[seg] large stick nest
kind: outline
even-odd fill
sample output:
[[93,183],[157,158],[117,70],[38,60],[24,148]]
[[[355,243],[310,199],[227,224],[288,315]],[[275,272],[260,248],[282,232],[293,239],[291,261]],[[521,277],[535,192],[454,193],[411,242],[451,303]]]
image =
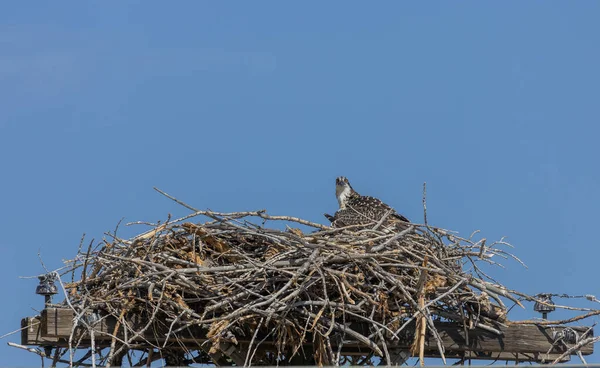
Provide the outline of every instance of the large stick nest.
[[[169,324],[173,336],[188,326],[205,326],[214,353],[222,341],[252,340],[256,330],[272,334],[280,353],[289,356],[311,335],[320,348],[315,353],[325,361],[333,360],[326,340],[341,337],[358,341],[381,356],[385,354],[380,347],[417,317],[433,329],[433,317],[462,321],[469,320],[493,329],[491,321],[504,321],[506,310],[499,296],[517,300],[504,289],[484,280],[477,272],[474,261],[478,259],[488,261],[493,254],[506,256],[506,252],[496,247],[507,243],[501,242],[488,246],[425,226],[414,225],[399,233],[373,229],[378,225],[331,229],[314,224],[320,230],[306,233],[291,227],[281,230],[266,227],[264,223],[271,218],[263,212],[223,214],[204,212],[212,219],[204,223],[178,222],[160,226],[129,241],[116,238],[95,252],[90,252],[83,257],[84,272],[81,280],[68,285],[71,290],[71,305],[82,304],[89,310],[101,310],[125,321],[142,312],[146,317]],[[369,334],[353,330],[349,322],[365,323],[372,327]],[[464,272],[466,263],[472,272]]]
[[[94,312],[99,316],[114,316],[128,332],[125,338],[114,339],[108,359],[127,350],[151,326],[162,325],[167,339],[175,340],[191,329],[206,331],[205,352],[214,354],[226,344],[236,345],[245,340],[247,353],[245,364],[270,363],[291,359],[309,341],[316,363],[327,364],[339,361],[342,342],[352,341],[364,347],[367,351],[391,361],[388,345],[408,326],[417,331],[412,346],[413,355],[422,355],[424,331],[437,338],[434,320],[456,321],[470,328],[476,326],[498,334],[497,325],[506,322],[507,309],[502,300],[520,304],[519,297],[532,298],[506,289],[486,276],[477,265],[481,262],[494,263],[491,258],[516,258],[505,250],[511,246],[502,240],[486,245],[485,239],[478,241],[425,225],[410,224],[409,229],[392,231],[384,229],[380,223],[335,229],[296,218],[267,215],[264,211],[226,214],[207,211],[197,211],[186,218],[167,222],[129,240],[120,239],[115,233],[95,249],[90,248],[71,261],[69,271],[82,270],[80,279],[66,284],[68,296],[65,302],[81,316]],[[195,216],[208,216],[207,222],[184,222]],[[143,320],[143,327],[133,327],[132,320]],[[272,350],[259,348],[269,343]],[[444,349],[438,344],[441,356]]]

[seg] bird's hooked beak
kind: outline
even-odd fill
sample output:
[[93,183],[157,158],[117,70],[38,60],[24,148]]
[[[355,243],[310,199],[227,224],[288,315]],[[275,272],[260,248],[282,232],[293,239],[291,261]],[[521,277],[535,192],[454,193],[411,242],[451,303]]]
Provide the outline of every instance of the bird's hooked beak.
[[336,178],[336,186],[340,186],[347,185],[348,183],[348,179],[345,177],[341,176]]
[[347,178],[343,176],[341,176],[336,178],[336,187],[351,187]]

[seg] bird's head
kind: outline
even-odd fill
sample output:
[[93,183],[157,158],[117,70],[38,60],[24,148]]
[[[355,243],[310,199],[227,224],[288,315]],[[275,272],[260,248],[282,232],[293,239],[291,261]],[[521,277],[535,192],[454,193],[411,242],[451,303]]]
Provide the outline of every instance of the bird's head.
[[343,176],[341,176],[336,179],[336,195],[340,208],[345,208],[347,200],[353,195],[357,195],[350,184],[347,178]]

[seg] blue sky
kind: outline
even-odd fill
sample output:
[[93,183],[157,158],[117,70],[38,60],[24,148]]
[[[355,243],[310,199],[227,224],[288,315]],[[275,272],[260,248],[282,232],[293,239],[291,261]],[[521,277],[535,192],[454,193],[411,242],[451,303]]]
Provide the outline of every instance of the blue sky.
[[[595,277],[600,255],[596,233],[600,203],[598,157],[600,82],[600,5],[596,2],[392,2],[263,3],[153,2],[69,2],[35,3],[17,2],[2,4],[0,14],[0,179],[1,271],[3,302],[0,335],[18,328],[20,320],[42,306],[42,298],[34,294],[36,281],[17,278],[42,273],[38,251],[49,269],[74,256],[82,233],[98,240],[121,219],[154,221],[186,212],[151,190],[154,185],[198,207],[224,211],[266,209],[272,214],[291,215],[323,222],[322,212],[335,212],[334,177],[345,174],[359,192],[382,198],[411,219],[422,220],[421,185],[427,181],[429,222],[467,235],[477,228],[490,240],[506,235],[529,269],[507,261],[505,270],[492,271],[506,285],[530,293],[600,294]],[[17,334],[0,342],[0,366],[37,366],[40,362],[30,353],[7,347],[5,341],[19,341]],[[513,319],[535,317],[530,309],[514,313]],[[122,236],[133,235],[142,228],[122,228]],[[600,364],[599,353],[587,359]]]

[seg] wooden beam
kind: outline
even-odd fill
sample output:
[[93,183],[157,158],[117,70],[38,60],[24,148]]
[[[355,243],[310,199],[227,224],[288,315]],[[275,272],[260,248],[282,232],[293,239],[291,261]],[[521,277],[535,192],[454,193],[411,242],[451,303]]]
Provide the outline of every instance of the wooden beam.
[[[75,315],[71,309],[63,308],[45,308],[41,314],[41,334],[45,337],[55,337],[64,338],[70,336],[72,329]],[[116,320],[113,316],[102,320],[94,325],[94,331],[96,335],[96,339],[100,341],[113,338],[109,334],[112,334],[116,325]]]
[[[537,363],[552,362],[562,354],[558,354],[532,353],[493,352],[460,352],[446,351],[444,356],[448,359],[458,359],[485,360],[492,361],[496,360],[501,361],[539,362]],[[352,348],[344,346],[343,355],[365,356],[367,349],[363,348]],[[435,350],[426,350],[424,356],[426,358],[440,358],[440,354]],[[566,362],[570,361],[570,356],[565,356],[560,362]],[[389,349],[393,360],[394,358],[393,349]]]
[[223,355],[227,356],[238,366],[244,366],[245,364],[246,355],[242,353],[239,347],[233,344],[222,342],[219,345],[219,349]]
[[24,345],[38,345],[36,346],[54,345],[58,342],[58,338],[54,337],[42,337],[41,328],[42,325],[40,317],[26,317],[21,320],[21,344]]
[[[566,327],[548,327],[529,325],[514,325],[506,327],[499,326],[497,329],[501,332],[502,336],[477,328],[467,331],[466,336],[462,326],[454,323],[436,323],[436,328],[441,338],[446,351],[494,352],[527,353],[545,353],[549,351],[553,354],[560,354],[566,350],[562,344],[553,347],[554,335]],[[425,343],[426,349],[437,350],[436,342],[432,335],[428,335]],[[593,353],[593,343],[580,349],[583,355],[589,355]],[[413,339],[413,332],[408,330],[404,338],[405,343]],[[589,327],[577,327],[572,328],[580,333],[586,331]]]
[[[401,366],[410,358],[410,354],[409,350],[397,349],[391,349],[390,354],[390,358],[391,360],[390,365],[393,366]],[[384,361],[382,358],[382,362]]]
[[220,351],[218,351],[213,354],[210,353],[210,347],[205,344],[199,346],[201,350],[205,352],[209,356],[212,361],[213,364],[218,367],[225,366],[230,366],[232,365]]
[[[492,361],[496,360],[501,361],[527,362],[550,363],[557,359],[561,354],[530,353],[518,353],[502,352],[498,353],[468,352],[457,353],[447,352],[445,354],[446,358],[473,360],[485,360]],[[425,354],[425,357],[430,358],[439,358],[439,354],[434,354],[430,352]],[[570,361],[570,356],[566,356],[559,361],[562,363]]]
[[[447,356],[462,357],[468,352],[472,359],[535,361],[549,360],[565,351],[564,346],[552,346],[554,334],[566,327],[550,327],[526,325],[496,326],[502,335],[477,328],[465,331],[461,324],[446,322],[435,322],[436,328],[441,338]],[[42,345],[65,346],[71,332],[74,314],[70,309],[47,308],[42,314],[42,319],[28,318],[23,320],[24,328],[22,341],[23,345]],[[107,317],[94,326],[95,340],[97,347],[107,346],[110,342],[116,321],[114,317]],[[195,328],[179,334],[176,341],[191,349],[199,349],[198,344],[207,341],[205,329]],[[399,339],[392,340],[391,336],[387,336],[388,349],[407,350],[414,340],[414,326],[408,326],[398,335]],[[162,331],[164,326],[152,326],[138,342],[143,345],[145,340],[159,344],[165,343],[167,331]],[[237,360],[245,359],[245,354],[237,349],[232,350],[235,345],[220,348],[222,353],[238,364]],[[427,356],[438,356],[436,341],[432,335],[428,334],[425,339],[425,352]],[[351,354],[354,348],[357,352],[366,351],[361,343],[354,341],[344,342],[343,350]],[[353,329],[368,335],[368,325],[352,325]],[[593,345],[586,345],[580,350],[583,355],[593,354]],[[84,337],[79,347],[89,347],[91,342]],[[274,343],[268,340],[261,345],[267,350]],[[142,326],[144,321],[127,321],[134,326]],[[570,327],[581,333],[588,327]],[[250,342],[239,340],[241,346]],[[117,334],[123,338],[122,328]],[[550,350],[550,356],[544,355]],[[307,337],[307,341],[313,340]],[[312,345],[307,343],[307,347]]]
[[60,337],[69,336],[72,330],[74,314],[72,310],[64,308],[47,308],[42,311],[41,316],[42,325],[41,330],[42,336],[47,337]]

